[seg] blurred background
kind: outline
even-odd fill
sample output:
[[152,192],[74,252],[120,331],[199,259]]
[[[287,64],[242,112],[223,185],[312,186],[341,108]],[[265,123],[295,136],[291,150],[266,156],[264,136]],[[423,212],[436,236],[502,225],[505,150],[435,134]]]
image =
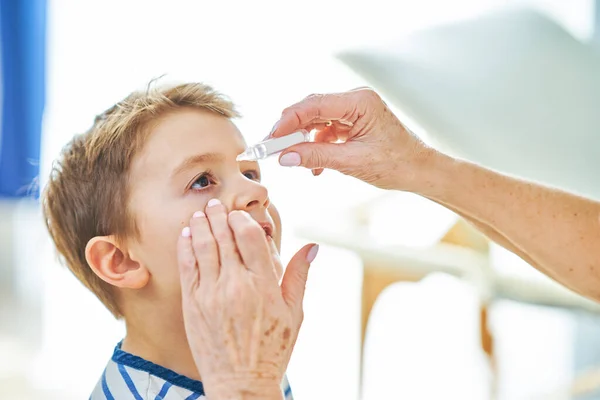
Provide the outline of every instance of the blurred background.
[[[125,329],[58,261],[43,224],[37,196],[62,145],[91,125],[95,116],[135,89],[144,88],[150,80],[164,75],[163,81],[205,81],[231,97],[245,116],[237,123],[249,142],[262,140],[284,108],[312,93],[342,91],[365,85],[375,88],[417,134],[440,149],[498,170],[600,198],[600,49],[600,2],[592,0],[504,0],[338,1],[234,1],[0,0],[0,128],[0,399],[86,399]],[[288,373],[296,399],[600,399],[597,388],[600,364],[600,308],[546,279],[519,258],[487,241],[452,213],[415,195],[383,192],[329,170],[316,179],[306,170],[281,168],[271,159],[263,164],[264,180],[282,215],[284,224],[283,258],[287,259],[303,244],[312,239],[323,246],[310,274],[305,303],[306,318]]]

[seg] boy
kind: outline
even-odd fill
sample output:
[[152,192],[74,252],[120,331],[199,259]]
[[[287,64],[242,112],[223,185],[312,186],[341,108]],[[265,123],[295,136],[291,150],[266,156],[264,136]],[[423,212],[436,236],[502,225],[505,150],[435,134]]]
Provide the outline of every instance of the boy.
[[[239,115],[230,101],[206,85],[193,83],[134,93],[99,116],[89,131],[74,138],[63,150],[60,161],[56,163],[43,196],[44,212],[51,237],[70,270],[116,317],[125,319],[127,335],[117,346],[90,399],[195,399],[204,397],[204,390],[189,348],[182,317],[180,284],[177,262],[176,244],[181,231],[195,211],[204,209],[210,199],[217,198],[230,210],[245,210],[260,224],[280,249],[281,223],[277,211],[269,201],[267,190],[260,182],[260,168],[255,162],[236,162],[236,156],[245,149],[244,140],[231,119]],[[287,399],[292,399],[290,388],[285,379],[281,386]],[[282,273],[281,263],[275,263],[275,274],[279,280]]]

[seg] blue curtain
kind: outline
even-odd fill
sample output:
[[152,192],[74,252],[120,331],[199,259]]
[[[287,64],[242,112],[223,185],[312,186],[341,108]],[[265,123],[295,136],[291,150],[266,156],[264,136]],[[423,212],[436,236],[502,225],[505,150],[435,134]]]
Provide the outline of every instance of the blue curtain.
[[594,21],[594,38],[597,45],[600,45],[600,0],[595,0],[594,5],[594,10],[595,16]]
[[46,0],[0,0],[0,72],[1,76],[0,87],[1,92],[0,129],[0,197],[38,196],[39,192],[36,182],[39,174],[39,166],[42,119],[45,100],[46,20]]

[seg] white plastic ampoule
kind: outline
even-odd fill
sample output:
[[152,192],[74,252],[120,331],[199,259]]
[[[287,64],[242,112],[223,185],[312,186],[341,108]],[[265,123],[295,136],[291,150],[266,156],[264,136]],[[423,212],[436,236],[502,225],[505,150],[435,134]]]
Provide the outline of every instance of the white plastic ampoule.
[[301,130],[279,138],[269,139],[249,147],[242,153],[237,156],[236,161],[255,161],[262,160],[272,155],[279,153],[287,148],[300,143],[309,142],[311,139],[311,133],[305,130]]

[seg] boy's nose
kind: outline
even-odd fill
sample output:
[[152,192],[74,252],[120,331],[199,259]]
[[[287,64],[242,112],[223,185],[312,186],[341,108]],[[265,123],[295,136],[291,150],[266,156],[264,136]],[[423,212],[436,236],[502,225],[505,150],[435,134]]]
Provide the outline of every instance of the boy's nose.
[[239,210],[250,211],[255,208],[260,207],[268,207],[269,203],[267,188],[257,182],[253,181],[245,180],[236,191],[237,191],[233,204],[234,208]]

